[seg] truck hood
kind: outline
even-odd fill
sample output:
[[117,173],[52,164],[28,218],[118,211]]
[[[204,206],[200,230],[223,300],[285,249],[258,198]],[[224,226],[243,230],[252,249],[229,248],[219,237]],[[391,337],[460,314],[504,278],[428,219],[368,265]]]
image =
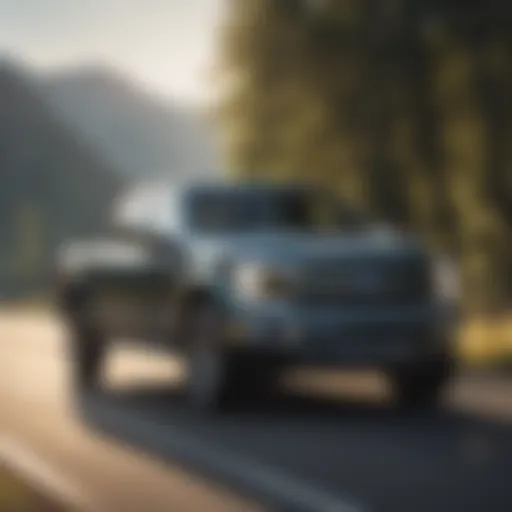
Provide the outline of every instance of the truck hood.
[[309,259],[315,259],[343,257],[355,258],[361,256],[383,257],[411,253],[423,253],[423,247],[416,237],[402,234],[397,231],[386,226],[376,226],[358,232],[350,233],[308,233],[274,232],[241,234],[197,240],[203,261],[212,259],[218,261],[220,254],[226,259],[238,261],[273,261],[291,265]]

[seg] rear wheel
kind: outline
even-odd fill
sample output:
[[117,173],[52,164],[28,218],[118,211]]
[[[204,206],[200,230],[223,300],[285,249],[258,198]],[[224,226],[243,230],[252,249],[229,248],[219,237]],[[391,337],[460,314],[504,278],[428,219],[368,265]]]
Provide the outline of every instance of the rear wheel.
[[106,351],[106,345],[104,337],[96,330],[92,328],[81,327],[75,329],[70,345],[71,359],[72,367],[71,374],[74,389],[79,392],[101,387],[103,365]]
[[406,408],[431,407],[436,406],[441,402],[446,385],[453,373],[453,361],[447,357],[441,357],[438,359],[431,361],[419,363],[396,369],[391,373],[391,379],[395,394],[396,399],[399,405]]
[[104,335],[94,326],[88,314],[87,302],[83,299],[80,304],[74,304],[69,309],[71,335],[68,347],[71,364],[71,378],[74,389],[79,392],[98,387],[101,383],[102,372],[106,349],[106,340]]
[[101,385],[102,372],[106,349],[106,340],[104,335],[96,328],[90,311],[91,297],[84,289],[69,290],[65,298],[65,311],[69,320],[69,328],[71,332],[68,347],[71,365],[71,379],[74,391],[79,392],[95,388]]

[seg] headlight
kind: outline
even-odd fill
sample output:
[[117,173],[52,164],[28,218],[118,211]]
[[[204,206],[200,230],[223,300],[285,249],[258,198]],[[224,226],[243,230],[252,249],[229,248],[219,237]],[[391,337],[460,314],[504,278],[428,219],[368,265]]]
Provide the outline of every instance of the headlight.
[[245,300],[253,300],[255,301],[282,298],[286,297],[290,291],[290,280],[282,273],[258,263],[246,263],[235,266],[233,276],[233,285],[235,293]]
[[460,300],[462,291],[459,270],[456,265],[449,259],[445,257],[439,257],[434,261],[433,270],[433,279],[434,291],[440,299],[449,303],[455,303]]

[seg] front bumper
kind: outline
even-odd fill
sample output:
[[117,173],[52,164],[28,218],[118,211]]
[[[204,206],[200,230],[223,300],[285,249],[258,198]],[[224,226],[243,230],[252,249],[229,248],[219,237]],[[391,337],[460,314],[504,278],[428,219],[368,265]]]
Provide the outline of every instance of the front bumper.
[[272,307],[249,311],[237,311],[228,326],[228,339],[231,344],[243,350],[276,355],[307,364],[336,365],[383,365],[397,363],[420,361],[437,355],[450,353],[454,339],[453,332],[456,322],[452,312],[434,305],[427,305],[369,310],[343,309],[299,309],[276,304]]

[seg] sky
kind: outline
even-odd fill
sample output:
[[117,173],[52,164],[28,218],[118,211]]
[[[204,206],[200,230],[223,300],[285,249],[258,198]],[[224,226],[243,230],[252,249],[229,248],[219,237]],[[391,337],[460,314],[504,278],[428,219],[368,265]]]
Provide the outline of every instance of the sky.
[[133,76],[161,94],[190,102],[201,102],[207,100],[211,89],[208,74],[215,57],[216,28],[221,17],[222,0],[0,0],[0,53],[19,57],[41,69],[53,69],[84,64],[110,64]]

